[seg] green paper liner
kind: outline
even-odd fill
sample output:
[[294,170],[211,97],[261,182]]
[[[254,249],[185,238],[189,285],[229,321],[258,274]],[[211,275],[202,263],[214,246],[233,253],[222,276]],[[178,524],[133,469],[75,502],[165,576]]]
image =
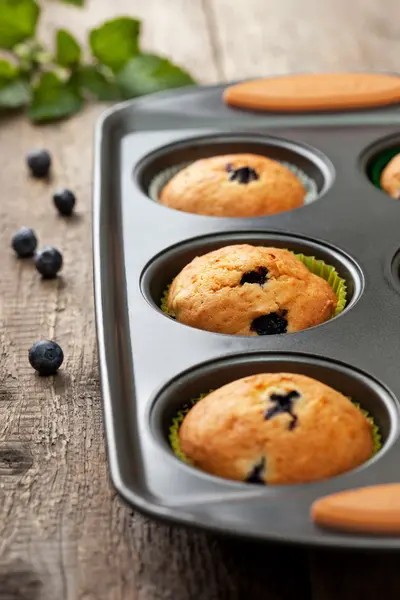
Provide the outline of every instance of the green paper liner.
[[[295,253],[295,255],[311,272],[327,281],[332,288],[338,299],[338,302],[335,311],[334,316],[339,315],[345,308],[347,300],[347,290],[346,281],[340,277],[338,273],[334,267],[329,265],[323,261],[312,256],[307,256],[303,254],[299,254]],[[168,310],[168,294],[171,283],[163,293],[160,302],[160,307],[163,313],[172,318],[176,316]]]
[[360,404],[356,402],[353,402],[351,398],[349,398],[353,403],[362,413],[367,419],[371,425],[372,429],[373,445],[373,452],[372,456],[375,456],[382,447],[382,441],[380,432],[378,427],[374,421],[373,417],[366,410],[361,408]]
[[400,147],[399,147],[386,150],[379,154],[370,164],[368,168],[368,176],[371,181],[378,189],[382,189],[380,184],[380,180],[382,172],[387,165],[396,155],[400,153]]
[[315,257],[302,254],[295,253],[295,256],[314,274],[324,279],[331,287],[338,298],[338,302],[335,311],[334,316],[339,315],[345,308],[347,300],[347,290],[346,281],[340,277],[338,273],[334,267]]
[[[161,191],[174,176],[180,171],[189,166],[193,162],[184,162],[165,169],[158,173],[151,181],[148,189],[148,193],[151,199],[158,202]],[[286,161],[277,161],[292,171],[295,176],[300,180],[306,190],[306,194],[304,200],[305,205],[309,204],[317,199],[318,195],[318,187],[316,182],[301,169],[295,165]]]
[[[179,435],[179,429],[185,417],[194,405],[209,394],[215,390],[210,390],[209,392],[201,394],[199,397],[191,400],[182,407],[177,413],[173,420],[169,430],[169,443],[174,453],[179,459],[188,464],[193,465],[192,461],[185,455],[180,446]],[[371,425],[371,431],[373,439],[373,451],[372,456],[374,456],[378,453],[382,446],[382,440],[378,425],[375,422],[372,416],[366,410],[361,408],[360,404],[349,398],[349,399],[362,413],[367,419]]]

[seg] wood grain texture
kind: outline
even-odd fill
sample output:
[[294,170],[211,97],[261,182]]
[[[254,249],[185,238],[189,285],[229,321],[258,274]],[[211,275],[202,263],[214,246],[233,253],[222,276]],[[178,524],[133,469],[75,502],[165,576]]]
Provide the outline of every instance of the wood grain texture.
[[398,554],[373,553],[335,552],[318,551],[310,554],[310,566],[311,598],[321,600],[371,600],[381,597],[385,600],[398,600],[400,577],[398,571]]
[[[114,493],[108,479],[98,378],[92,294],[91,223],[92,129],[102,107],[93,107],[63,125],[36,128],[20,117],[0,122],[0,146],[2,150],[0,233],[2,248],[0,263],[0,600],[239,600],[243,598],[268,600],[376,598],[380,577],[385,577],[384,589],[394,590],[398,581],[395,562],[369,561],[367,570],[360,556],[319,553],[309,559],[301,550],[244,544],[153,523],[124,506]],[[399,22],[394,13],[398,0],[348,2],[343,0],[302,0],[300,20],[297,1],[248,0],[246,5],[225,0],[90,0],[84,12],[49,2],[42,28],[48,40],[52,39],[55,27],[66,24],[83,40],[87,28],[115,14],[134,14],[144,19],[144,46],[166,54],[193,71],[201,82],[305,69],[354,68],[394,69],[399,47]],[[65,266],[59,280],[42,282],[29,261],[17,261],[9,248],[10,235],[23,224],[35,228],[42,244],[54,244],[64,252]],[[59,377],[44,379],[35,376],[26,360],[30,345],[42,336],[56,339],[65,351],[65,362]],[[23,159],[27,150],[36,146],[47,146],[54,156],[54,179],[50,184],[29,180]],[[51,191],[58,186],[70,186],[78,193],[78,214],[69,222],[57,216],[51,204]]]
[[303,71],[364,70],[397,71],[398,67],[397,57],[400,49],[400,23],[398,17],[399,6],[397,0],[383,0],[379,4],[373,0],[304,0],[250,0],[233,10],[231,0],[204,0],[208,4],[217,39],[215,45],[218,49],[218,59],[225,78],[230,79]]
[[65,5],[51,6],[51,10],[47,10],[43,21],[42,30],[45,37],[50,43],[54,36],[54,27],[64,27],[67,20],[69,29],[74,32],[82,43],[87,39],[87,30],[98,25],[105,19],[128,15],[136,18],[143,19],[142,34],[142,47],[147,51],[157,52],[167,56],[172,60],[190,70],[194,77],[205,83],[213,83],[220,79],[213,58],[213,49],[206,15],[200,0],[86,0],[87,8],[82,12]]

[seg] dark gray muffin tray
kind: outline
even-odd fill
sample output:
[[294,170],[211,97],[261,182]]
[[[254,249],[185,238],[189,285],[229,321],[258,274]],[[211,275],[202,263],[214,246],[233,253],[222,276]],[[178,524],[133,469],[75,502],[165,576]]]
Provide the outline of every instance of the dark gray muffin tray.
[[[115,488],[127,502],[156,519],[259,540],[366,549],[400,549],[400,537],[343,534],[317,528],[309,518],[311,502],[324,495],[361,486],[398,481],[400,472],[399,410],[400,386],[400,203],[372,185],[365,173],[374,157],[387,148],[400,147],[400,106],[377,110],[309,115],[252,113],[228,108],[222,103],[222,85],[159,94],[117,106],[104,114],[96,128],[94,178],[94,272],[97,326],[104,411],[111,475]],[[373,459],[353,472],[321,482],[292,486],[261,486],[227,481],[196,470],[175,457],[168,444],[168,427],[178,408],[201,393],[244,376],[265,371],[290,371],[313,376],[358,401],[375,418],[384,439],[383,448]],[[173,277],[196,255],[236,242],[275,245],[318,257],[335,266],[348,285],[348,306],[341,315],[322,325],[298,333],[247,338],[210,333],[184,326],[165,316],[159,308],[160,296]],[[160,172],[183,162],[227,152],[255,152],[295,164],[316,182],[320,197],[304,208],[261,218],[221,218],[192,215],[166,208],[148,197],[149,185]]]

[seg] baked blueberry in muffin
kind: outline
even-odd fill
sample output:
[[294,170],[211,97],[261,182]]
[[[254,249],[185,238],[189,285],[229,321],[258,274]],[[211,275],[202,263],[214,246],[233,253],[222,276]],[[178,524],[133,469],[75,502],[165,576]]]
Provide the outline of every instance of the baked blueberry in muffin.
[[180,171],[162,189],[159,199],[162,204],[181,211],[203,215],[226,217],[252,217],[279,213],[303,206],[306,190],[302,183],[290,169],[278,162],[263,156],[251,154],[232,154],[203,159],[196,161]]
[[228,384],[210,393],[197,402],[185,416],[179,430],[180,449],[193,465],[211,474],[232,480],[270,485],[303,483],[321,480],[349,471],[359,466],[372,456],[374,449],[373,428],[370,421],[357,406],[341,393],[314,379],[302,375],[287,373],[268,373],[246,377]]
[[174,280],[169,290],[167,303],[169,311],[180,322],[193,327],[213,332],[245,336],[270,335],[299,331],[325,322],[334,315],[338,299],[331,286],[321,277],[314,274],[289,250],[242,244],[224,247],[196,258],[183,269]]

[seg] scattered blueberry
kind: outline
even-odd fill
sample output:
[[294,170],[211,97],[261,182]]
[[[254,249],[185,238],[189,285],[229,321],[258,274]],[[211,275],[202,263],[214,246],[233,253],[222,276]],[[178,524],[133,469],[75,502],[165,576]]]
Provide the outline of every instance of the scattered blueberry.
[[13,249],[20,258],[24,258],[29,257],[33,255],[36,249],[37,245],[37,238],[34,231],[29,228],[23,227],[17,232],[16,232],[12,238],[11,244]]
[[62,267],[63,263],[63,259],[61,253],[55,248],[50,246],[46,246],[41,249],[35,256],[35,265],[40,274],[45,278],[54,278]]
[[268,269],[264,267],[259,267],[254,271],[250,271],[245,273],[241,278],[240,285],[244,285],[246,283],[263,285],[267,278],[268,273]]
[[44,340],[40,340],[31,347],[29,351],[29,361],[32,367],[42,375],[54,375],[58,370],[63,362],[64,356],[61,347],[56,342]]
[[275,312],[255,318],[252,322],[250,327],[251,331],[255,331],[259,335],[270,335],[286,333],[288,323],[285,317],[288,311],[282,311],[279,313]]
[[270,396],[270,400],[275,403],[275,406],[267,410],[264,415],[266,421],[279,414],[285,413],[289,414],[292,418],[288,428],[289,430],[293,430],[296,426],[298,418],[293,412],[293,408],[294,400],[298,399],[300,396],[299,392],[295,391],[293,391],[283,394],[275,393]]
[[76,202],[76,198],[73,192],[68,189],[60,189],[54,193],[53,198],[54,203],[60,214],[66,216],[70,216],[72,213]]
[[255,465],[250,473],[247,477],[245,481],[248,483],[260,484],[265,485],[264,477],[265,467],[265,457],[263,457],[260,461],[260,462]]
[[252,181],[260,179],[257,173],[254,169],[247,167],[243,167],[236,169],[228,169],[229,177],[230,181],[236,181],[241,184],[247,184]]
[[33,177],[38,178],[46,178],[49,173],[51,165],[51,157],[48,151],[43,149],[35,150],[28,153],[27,158],[27,163]]

